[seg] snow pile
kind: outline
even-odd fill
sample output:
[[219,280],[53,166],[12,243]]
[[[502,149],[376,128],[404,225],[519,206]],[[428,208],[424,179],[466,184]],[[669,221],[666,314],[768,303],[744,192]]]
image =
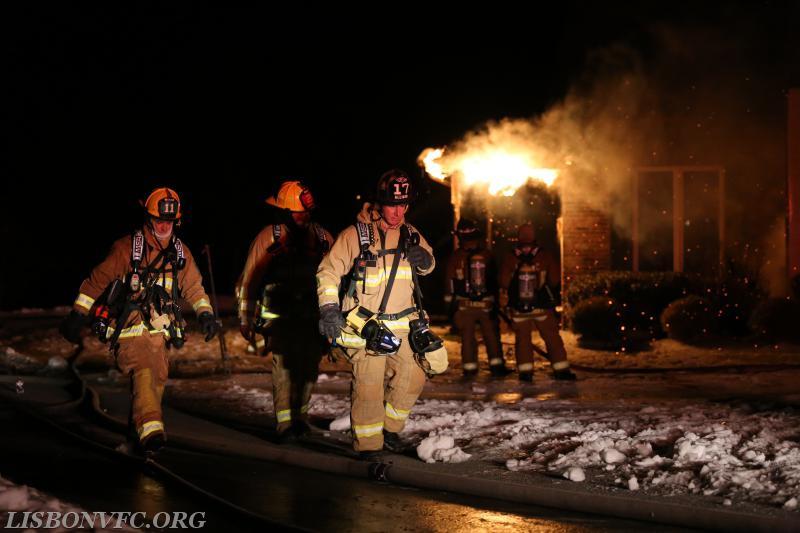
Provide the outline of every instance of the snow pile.
[[0,347],[0,364],[13,368],[19,368],[36,367],[40,366],[39,362],[35,359],[25,354],[20,353],[12,347],[8,346],[9,347]]
[[460,447],[455,446],[455,441],[453,437],[448,435],[435,435],[424,439],[417,447],[417,453],[419,458],[428,463],[433,463],[439,461],[447,463],[458,463],[463,462],[469,459],[472,455],[463,452]]
[[[204,387],[192,388],[188,385],[174,382],[169,382],[176,394],[183,398],[199,401],[209,401],[220,402],[238,411],[243,411],[247,414],[263,414],[274,415],[272,392],[262,388],[246,387],[236,384],[222,388],[214,388]],[[350,400],[339,396],[324,394],[312,394],[309,404],[309,414],[321,418],[337,418],[350,411]]]
[[[61,513],[62,516],[68,513],[78,514],[86,512],[82,509],[64,502],[27,486],[16,485],[0,476],[0,518],[5,525],[7,513],[13,512],[18,513],[28,512],[35,513],[46,513],[50,512]],[[109,531],[135,531],[126,526],[115,529],[109,529],[95,528],[94,531],[102,532]],[[66,529],[62,527],[55,531],[79,531],[76,529]],[[17,513],[17,520],[21,520],[20,515]]]
[[[515,405],[500,405],[489,402],[425,400],[417,403],[403,433],[453,438],[470,444],[464,450],[481,460],[502,462],[510,470],[553,472],[573,480],[581,478],[581,474],[599,483],[662,494],[697,494],[764,503],[795,510],[800,493],[800,416],[791,409],[771,410],[766,415],[747,406],[732,407],[720,404],[667,403],[635,410],[620,402],[600,408],[565,401],[540,401],[527,399]],[[433,456],[434,451],[426,451],[423,461]]]
[[68,362],[65,358],[58,356],[52,356],[48,359],[47,366],[49,370],[56,371],[61,371],[65,370],[68,366]]
[[[402,433],[405,441],[416,442],[421,460],[456,462],[467,458],[506,465],[509,470],[546,473],[576,480],[583,478],[595,484],[660,495],[694,494],[714,497],[720,503],[746,501],[797,510],[800,486],[800,415],[790,408],[759,407],[684,400],[658,403],[641,408],[622,401],[596,403],[528,398],[513,405],[485,401],[424,399],[417,402]],[[218,401],[222,397],[231,409],[272,414],[272,395],[264,389],[228,385],[225,389],[214,391],[210,397]],[[349,397],[313,394],[310,405],[311,415],[332,420],[331,431],[349,430]]]

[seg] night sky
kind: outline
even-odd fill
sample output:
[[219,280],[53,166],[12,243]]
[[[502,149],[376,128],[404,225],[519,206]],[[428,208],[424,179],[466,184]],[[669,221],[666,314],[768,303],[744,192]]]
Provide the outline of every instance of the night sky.
[[[380,173],[394,166],[420,177],[415,158],[427,146],[447,144],[490,119],[535,116],[560,99],[581,76],[590,52],[620,41],[639,51],[644,62],[654,54],[652,28],[661,26],[761,27],[770,35],[768,62],[783,57],[800,12],[795,2],[753,2],[742,5],[684,2],[654,3],[633,7],[626,3],[586,2],[529,3],[524,11],[516,4],[473,7],[461,2],[448,9],[399,2],[346,7],[340,2],[319,7],[305,3],[293,9],[206,9],[183,4],[89,10],[73,6],[2,8],[2,76],[2,187],[0,309],[69,305],[90,268],[103,258],[113,241],[141,224],[139,201],[156,185],[175,187],[184,201],[185,223],[179,233],[197,256],[205,242],[213,247],[219,292],[231,293],[250,242],[265,222],[263,202],[283,177],[303,177],[319,201],[318,220],[335,233],[353,221],[360,203],[355,197],[369,193]],[[441,243],[436,256],[447,256],[449,192],[440,185],[422,182],[423,196],[409,216],[434,243]]]

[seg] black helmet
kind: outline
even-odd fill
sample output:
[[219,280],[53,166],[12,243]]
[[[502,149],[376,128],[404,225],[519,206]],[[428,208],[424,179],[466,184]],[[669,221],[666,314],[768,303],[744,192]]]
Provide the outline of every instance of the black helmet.
[[414,190],[410,180],[406,172],[398,169],[393,169],[384,173],[378,181],[376,193],[376,200],[379,204],[386,205],[395,205],[410,204],[413,198]]
[[471,219],[462,218],[459,221],[456,228],[456,235],[461,240],[472,240],[479,239],[482,235],[475,221]]

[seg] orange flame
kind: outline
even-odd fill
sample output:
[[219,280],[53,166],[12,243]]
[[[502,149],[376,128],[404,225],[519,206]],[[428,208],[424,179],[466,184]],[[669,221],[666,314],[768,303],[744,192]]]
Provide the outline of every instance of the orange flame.
[[460,187],[468,188],[485,185],[489,194],[493,196],[511,196],[530,180],[540,181],[550,187],[560,175],[556,169],[542,168],[534,164],[532,154],[495,147],[487,147],[483,150],[451,155],[446,153],[444,148],[427,148],[420,154],[418,161],[432,179],[445,183],[456,180]]

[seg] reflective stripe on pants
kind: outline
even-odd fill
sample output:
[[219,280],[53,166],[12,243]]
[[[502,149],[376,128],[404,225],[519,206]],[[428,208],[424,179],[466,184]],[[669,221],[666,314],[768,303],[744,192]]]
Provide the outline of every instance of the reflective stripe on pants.
[[[367,355],[362,349],[352,357],[353,370],[351,420],[354,437],[354,449],[358,451],[381,450],[383,446],[383,429],[393,432],[400,432],[425,383],[425,374],[414,359],[406,335],[402,336],[401,346],[397,353],[389,356],[379,356]],[[384,377],[388,380],[384,389]]]

